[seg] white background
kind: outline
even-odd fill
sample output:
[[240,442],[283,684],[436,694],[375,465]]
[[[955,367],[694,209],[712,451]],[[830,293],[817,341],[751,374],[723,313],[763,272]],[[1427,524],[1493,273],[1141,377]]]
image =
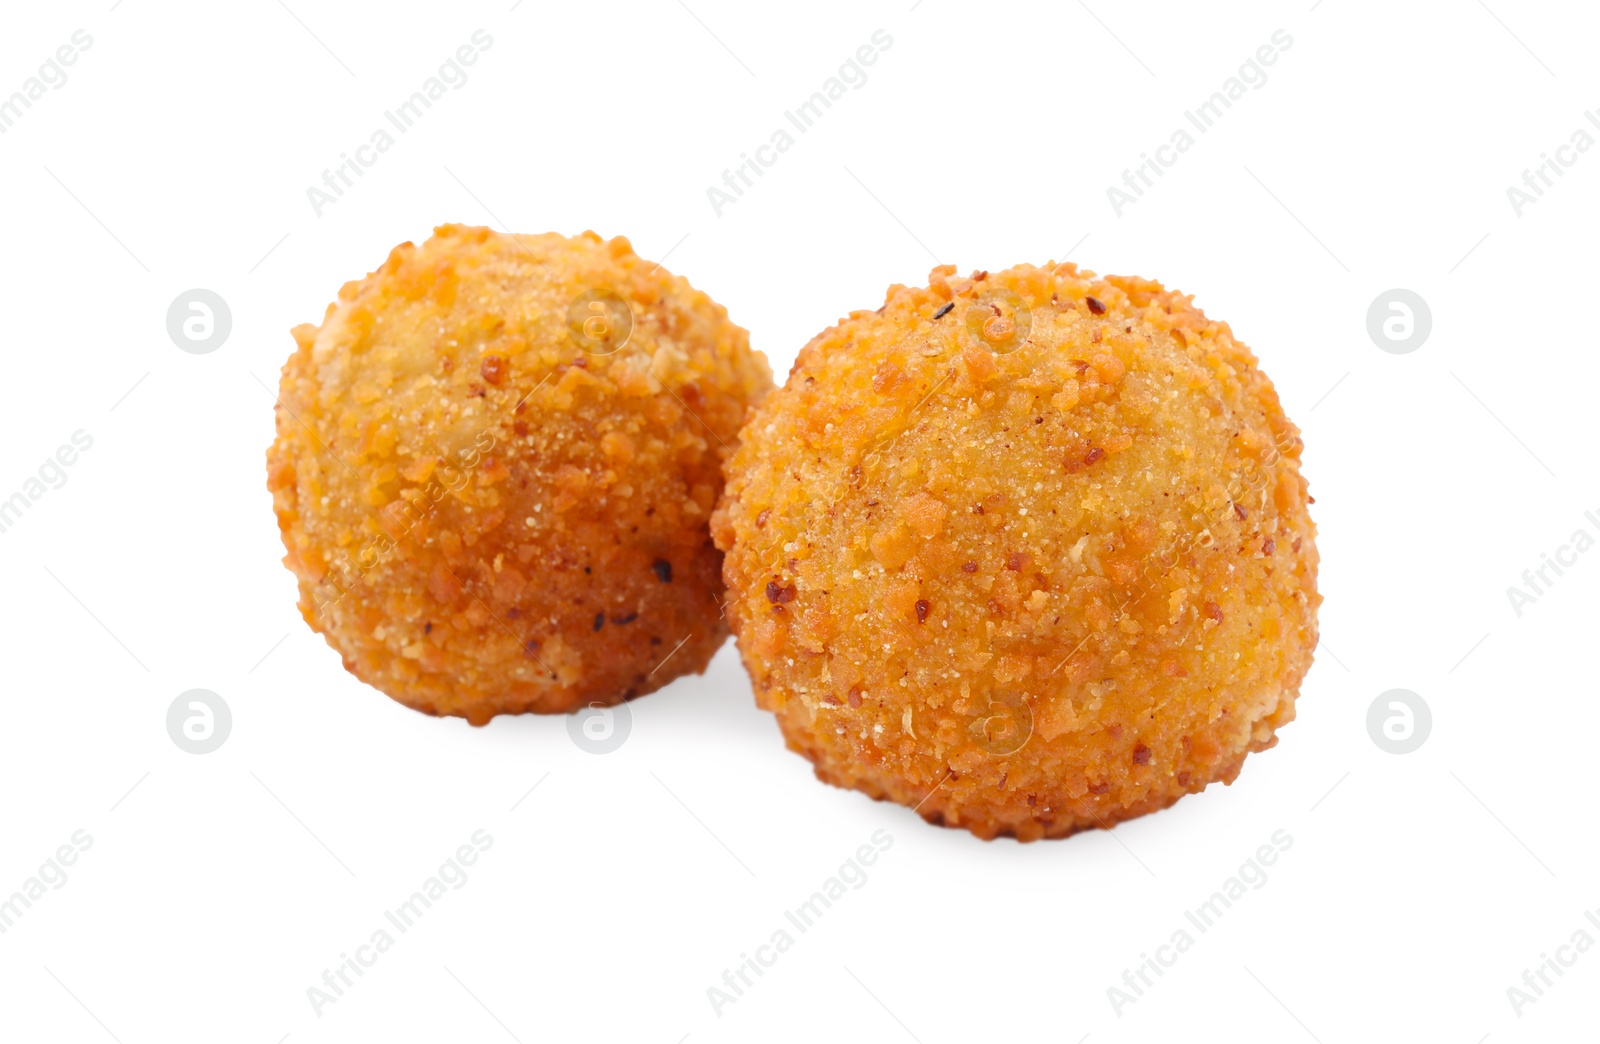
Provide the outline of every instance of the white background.
[[[978,5],[939,0],[823,4],[462,2],[406,6],[102,1],[8,9],[0,39],[0,95],[14,90],[78,28],[94,39],[69,73],[0,138],[7,343],[0,386],[0,499],[15,492],[80,428],[94,444],[0,541],[5,650],[0,897],[19,887],[78,829],[94,838],[67,877],[0,937],[0,1038],[22,1041],[648,1041],[1299,1040],[1553,1041],[1595,1038],[1600,950],[1589,952],[1519,1015],[1506,992],[1600,908],[1592,808],[1599,553],[1586,554],[1518,617],[1505,592],[1600,510],[1594,463],[1596,149],[1518,217],[1505,191],[1600,109],[1591,4],[1494,1]],[[264,482],[275,387],[293,324],[318,320],[340,286],[441,221],[626,236],[725,304],[782,376],[808,336],[944,260],[967,270],[1064,259],[1179,286],[1256,350],[1304,435],[1322,559],[1322,647],[1278,748],[1249,760],[1239,781],[1114,830],[1026,846],[927,827],[907,810],[818,784],[754,701],[730,643],[708,671],[633,704],[629,741],[605,757],[578,749],[563,718],[500,718],[483,730],[410,712],[356,681],[299,618]],[[305,192],[480,27],[494,39],[469,76],[319,218]],[[495,839],[469,876],[319,1017],[305,992],[480,827]],[[717,217],[705,192],[880,28],[893,46],[741,200]],[[894,840],[868,877],[720,1016],[706,993],[877,830]],[[1293,47],[1143,198],[1118,217],[1105,193],[1280,28]],[[1117,1012],[1106,994],[1280,828],[1293,848],[1137,1002]],[[218,291],[232,307],[232,337],[212,355],[179,352],[164,327],[169,302],[192,286]],[[1365,331],[1368,304],[1393,286],[1417,291],[1432,306],[1432,336],[1412,355],[1381,352]],[[234,730],[221,750],[196,757],[168,739],[165,712],[178,693],[198,686],[226,698]],[[1433,733],[1415,754],[1388,755],[1367,736],[1367,706],[1394,687],[1417,691],[1433,709]]]

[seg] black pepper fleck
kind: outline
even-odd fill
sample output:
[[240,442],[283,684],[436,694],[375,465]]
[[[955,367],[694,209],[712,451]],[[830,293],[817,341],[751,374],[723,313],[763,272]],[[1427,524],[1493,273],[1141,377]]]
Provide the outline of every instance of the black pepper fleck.
[[657,576],[660,582],[670,584],[673,579],[672,566],[670,562],[664,559],[657,559],[652,565],[653,570]]
[[945,303],[931,318],[935,321],[940,319],[954,308],[954,301]]

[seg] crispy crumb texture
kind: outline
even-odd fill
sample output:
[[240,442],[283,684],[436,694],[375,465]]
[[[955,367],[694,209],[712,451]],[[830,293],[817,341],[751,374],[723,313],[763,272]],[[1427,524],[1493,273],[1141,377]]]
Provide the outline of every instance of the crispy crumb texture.
[[721,467],[747,411],[772,385],[766,362],[722,308],[683,279],[637,256],[626,238],[502,235],[487,229],[447,224],[420,247],[405,242],[374,273],[344,286],[320,325],[295,328],[296,350],[283,368],[268,483],[305,619],[340,653],[349,671],[411,708],[481,724],[500,713],[568,711],[590,703],[611,704],[651,691],[685,673],[701,672],[726,635],[719,604],[721,555],[710,541],[706,522],[722,488]]
[[1299,436],[1252,353],[1182,295],[1139,277],[1103,277],[1065,263],[956,277],[953,265],[933,269],[927,288],[891,287],[882,309],[854,313],[804,346],[785,386],[765,400],[744,429],[711,530],[726,555],[727,611],[761,705],[774,712],[791,748],[811,759],[821,780],[917,808],[923,818],[985,837],[1054,838],[1161,809],[1215,781],[1232,782],[1248,753],[1267,749],[1288,720],[1316,643],[1316,557]]

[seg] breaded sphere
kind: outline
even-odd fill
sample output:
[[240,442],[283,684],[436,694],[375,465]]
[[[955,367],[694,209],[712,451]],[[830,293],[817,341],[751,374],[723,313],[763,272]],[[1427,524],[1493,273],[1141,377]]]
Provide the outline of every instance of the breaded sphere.
[[1247,753],[1268,748],[1287,721],[1316,643],[1316,554],[1298,433],[1250,351],[1181,295],[1140,277],[1096,277],[1067,264],[956,277],[952,265],[933,269],[927,289],[892,286],[880,310],[857,312],[805,345],[785,386],[764,401],[745,428],[711,529],[726,555],[727,611],[761,705],[774,712],[791,748],[812,760],[819,779],[916,808],[925,819],[983,836],[1058,837],[1161,809],[1215,781],[1232,782]]
[[721,555],[709,541],[708,518],[722,487],[721,469],[747,409],[771,387],[770,370],[723,308],[680,278],[637,256],[625,238],[502,235],[483,228],[446,225],[420,247],[402,243],[375,273],[345,285],[320,326],[294,329],[298,349],[283,368],[275,441],[268,454],[269,485],[304,617],[342,657],[350,672],[411,708],[481,724],[500,713],[557,712],[630,699],[704,667],[726,636],[719,605]]

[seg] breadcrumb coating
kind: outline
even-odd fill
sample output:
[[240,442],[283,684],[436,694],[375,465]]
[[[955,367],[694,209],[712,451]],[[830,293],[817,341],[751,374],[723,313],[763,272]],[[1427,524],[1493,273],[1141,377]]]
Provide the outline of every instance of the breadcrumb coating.
[[625,238],[502,235],[485,228],[445,225],[420,247],[402,243],[375,273],[344,286],[320,325],[294,329],[298,349],[283,368],[274,442],[268,453],[269,487],[305,618],[342,656],[347,670],[411,708],[482,724],[499,713],[559,712],[631,698],[703,669],[726,635],[720,612],[720,554],[711,543],[706,522],[722,488],[721,467],[750,405],[771,387],[770,369],[719,304],[664,269],[639,258]]
[[925,819],[987,837],[1055,838],[1161,809],[1215,781],[1233,782],[1247,753],[1267,749],[1287,721],[1316,644],[1316,553],[1299,437],[1252,352],[1182,295],[1140,277],[1098,277],[1069,263],[957,277],[953,265],[933,269],[928,288],[891,287],[882,309],[854,313],[804,346],[784,387],[767,398],[745,426],[711,530],[726,555],[727,611],[761,706],[774,712],[790,747],[810,759],[820,780],[914,807]]

